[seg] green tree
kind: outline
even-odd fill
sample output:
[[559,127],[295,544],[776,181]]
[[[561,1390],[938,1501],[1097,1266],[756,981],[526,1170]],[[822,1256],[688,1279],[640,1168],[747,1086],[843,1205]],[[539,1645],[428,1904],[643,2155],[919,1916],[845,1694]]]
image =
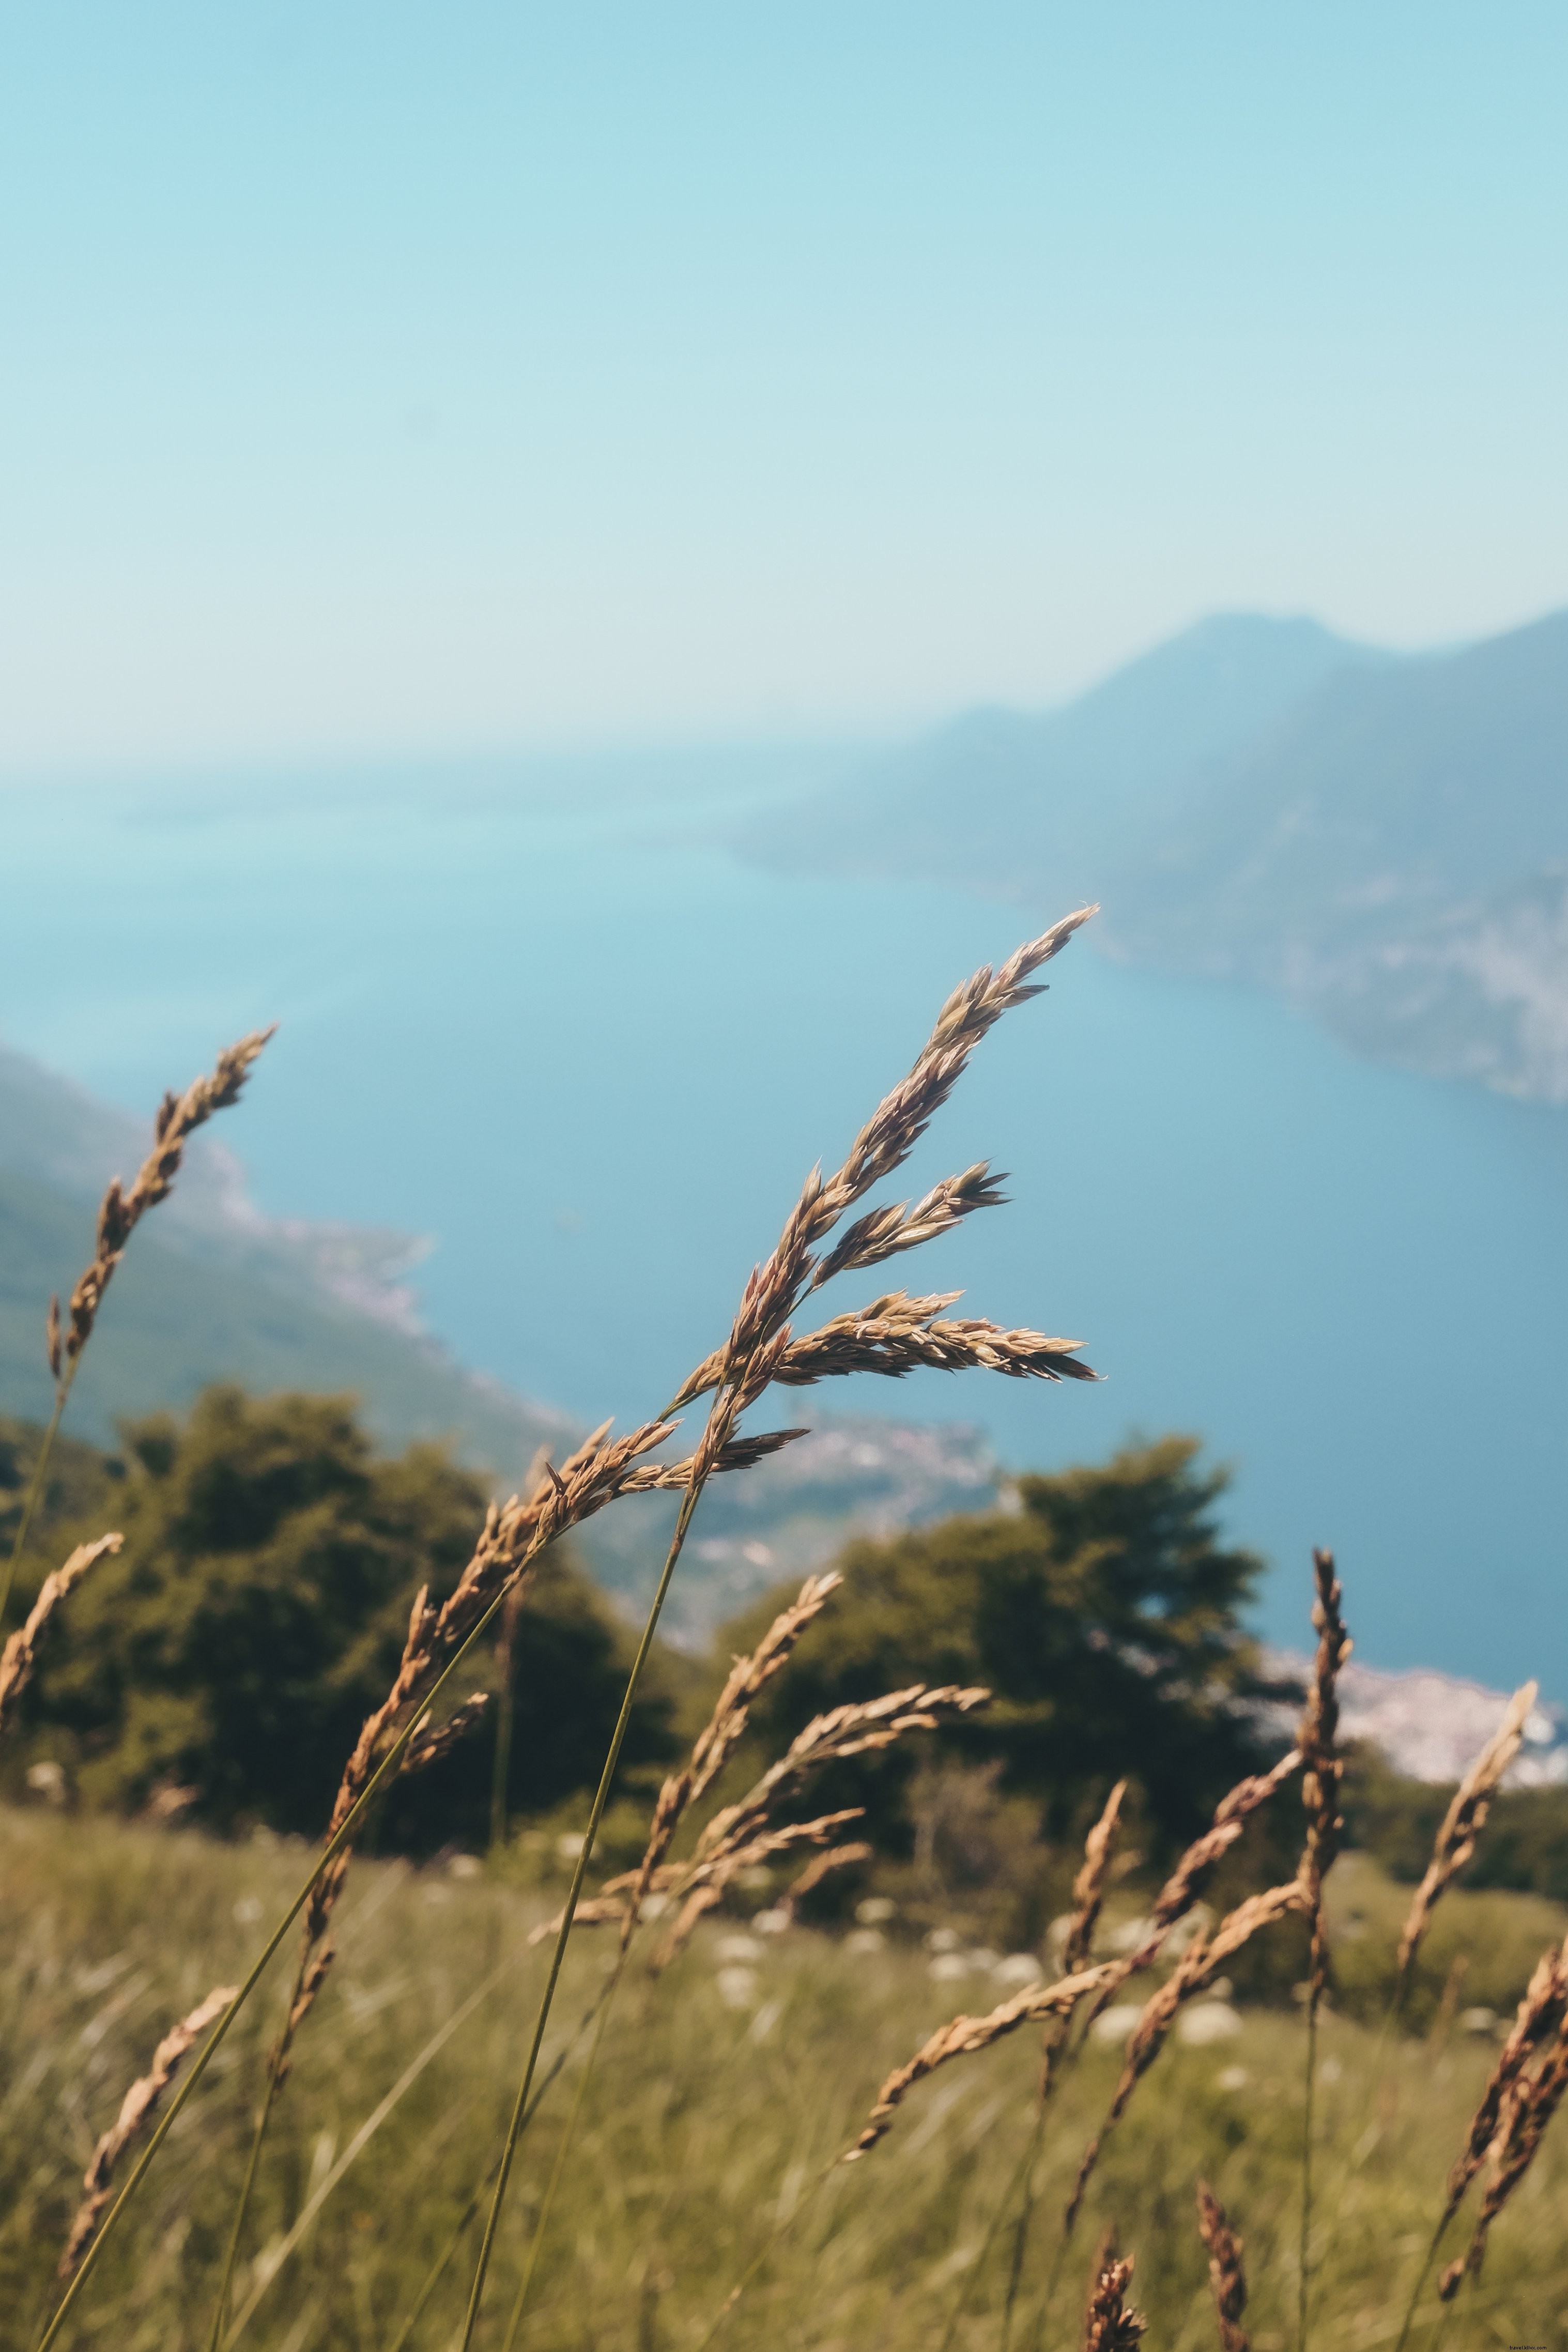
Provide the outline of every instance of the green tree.
[[[756,1708],[755,1732],[772,1748],[818,1711],[917,1681],[984,1684],[994,1695],[992,1706],[947,1736],[948,1752],[993,1768],[1001,1790],[1029,1798],[1046,1838],[1075,1837],[1114,1779],[1129,1774],[1139,1790],[1142,1839],[1160,1853],[1192,1836],[1222,1792],[1261,1759],[1250,1704],[1280,1691],[1263,1678],[1257,1648],[1241,1623],[1263,1563],[1221,1542],[1213,1514],[1226,1474],[1198,1469],[1195,1440],[1171,1437],[1122,1450],[1106,1465],[1022,1478],[1017,1509],[849,1547],[839,1562],[847,1589],[802,1643],[793,1664]],[[867,1802],[881,1841],[909,1851],[911,1756],[896,1751],[844,1767],[822,1797]],[[748,1647],[783,1597],[777,1592],[725,1631],[725,1649]]]
[[[85,1801],[133,1811],[164,1790],[190,1791],[190,1813],[221,1831],[253,1823],[319,1834],[359,1725],[385,1695],[401,1653],[413,1596],[422,1583],[444,1599],[468,1559],[486,1506],[483,1486],[437,1446],[416,1444],[396,1458],[376,1457],[346,1400],[290,1395],[258,1401],[224,1387],[206,1391],[183,1423],[163,1414],[125,1428],[126,1474],[113,1499],[125,1549],[81,1587],[52,1634],[27,1709],[25,1753],[62,1761]],[[624,1685],[626,1636],[565,1553],[548,1558],[522,1619],[514,1663],[514,1729],[508,1802],[518,1811],[548,1809],[593,1778]],[[411,1845],[482,1843],[489,1800],[490,1738],[481,1731],[426,1776],[398,1786],[384,1823],[386,1837]],[[627,1751],[633,1769],[668,1753],[668,1702],[656,1683],[643,1705]],[[481,1656],[466,1687],[492,1687]]]

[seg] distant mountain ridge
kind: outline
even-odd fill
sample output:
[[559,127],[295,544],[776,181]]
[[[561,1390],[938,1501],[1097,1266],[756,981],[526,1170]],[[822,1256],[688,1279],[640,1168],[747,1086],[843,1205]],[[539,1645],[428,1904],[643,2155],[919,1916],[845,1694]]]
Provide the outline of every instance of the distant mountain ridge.
[[1117,871],[1108,929],[1115,944],[1136,960],[1275,987],[1315,1013],[1356,1049],[1441,1076],[1470,1077],[1513,1095],[1568,1101],[1568,613],[1477,646],[1385,669],[1335,674],[1267,730],[1196,778],[1186,814]]
[[965,881],[998,894],[1069,903],[1100,894],[1109,857],[1131,836],[1167,822],[1181,807],[1185,781],[1194,767],[1248,739],[1337,670],[1379,664],[1390,657],[1336,635],[1311,619],[1233,614],[1212,617],[1139,657],[1068,705],[1038,715],[998,709],[974,712],[868,767],[852,784],[755,819],[737,836],[742,853],[763,862],[834,872]]
[[1398,657],[1341,639],[1310,621],[1224,615],[1182,634],[1056,713],[980,713],[871,768],[837,793],[752,823],[736,845],[760,862],[962,884],[1026,901],[1043,917],[1089,897],[1103,902],[1098,943],[1130,961],[1275,989],[1311,1012],[1353,1049],[1370,1056],[1539,1100],[1568,1102],[1568,612],[1470,646]]

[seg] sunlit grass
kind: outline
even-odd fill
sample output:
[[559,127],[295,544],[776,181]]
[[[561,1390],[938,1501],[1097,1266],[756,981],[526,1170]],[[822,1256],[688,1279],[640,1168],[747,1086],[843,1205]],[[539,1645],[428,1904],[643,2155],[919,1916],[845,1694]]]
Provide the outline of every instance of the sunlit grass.
[[[719,1920],[658,1985],[634,1969],[612,2018],[538,2270],[522,2342],[548,2352],[697,2346],[735,2281],[794,2214],[719,2340],[738,2347],[935,2347],[967,2286],[957,2346],[998,2346],[1011,2232],[997,2232],[980,2275],[971,2274],[1032,2128],[1035,2048],[1026,2032],[913,2095],[889,2139],[860,2165],[821,2176],[859,2127],[883,2073],[954,2009],[991,2004],[989,1978],[933,1980],[925,1953],[893,1940],[868,1951],[803,1928],[736,1953],[742,1920]],[[525,1941],[551,1898],[451,1871],[363,1864],[342,1909],[342,1955],[269,2142],[236,2307],[242,2311],[276,2247],[366,2116],[440,2025],[497,1969],[502,1979],[407,2091],[265,2291],[240,2340],[282,2352],[341,2346],[384,2352],[499,2144],[544,1963]],[[0,1969],[0,2155],[7,2217],[0,2244],[0,2341],[21,2351],[35,2336],[87,2155],[167,2021],[241,1966],[299,1876],[300,1853],[64,1818],[40,1811],[0,1814],[7,1938]],[[1246,2240],[1256,2352],[1293,2347],[1303,2032],[1294,2014],[1254,2011],[1232,2040],[1169,2048],[1110,2142],[1047,2315],[1042,2312],[1073,2168],[1111,2092],[1117,2052],[1092,2046],[1064,2081],[1036,2178],[1036,2220],[1013,2343],[1074,2346],[1088,2263],[1108,2218],[1137,2258],[1136,2297],[1161,2347],[1205,2347],[1215,2341],[1192,2200],[1198,2174],[1210,2178]],[[1315,2343],[1338,2347],[1391,2344],[1493,2044],[1460,2032],[1394,2042],[1378,2063],[1376,2030],[1331,2012],[1322,2026]],[[284,1982],[239,2025],[94,2281],[75,2338],[141,2352],[201,2347],[250,2113]],[[1568,2156],[1552,2138],[1498,2229],[1479,2292],[1462,2312],[1452,2344],[1562,2343]],[[1561,1916],[1527,1898],[1452,1896],[1444,1936],[1479,1939],[1465,1999],[1507,1998]],[[481,2341],[499,2345],[573,2083],[571,2061],[524,2142]],[[1401,1896],[1352,1856],[1336,1892],[1346,1968],[1384,1949]],[[612,1960],[609,1937],[576,1937],[551,2049],[568,2038]],[[459,2318],[467,2264],[456,2263],[413,2341],[445,2352]]]

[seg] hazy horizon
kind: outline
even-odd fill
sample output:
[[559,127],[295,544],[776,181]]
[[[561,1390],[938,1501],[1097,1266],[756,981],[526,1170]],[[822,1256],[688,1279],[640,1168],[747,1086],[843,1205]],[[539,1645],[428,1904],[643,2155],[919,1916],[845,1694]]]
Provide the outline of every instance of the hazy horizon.
[[133,17],[94,1],[16,23],[0,102],[0,256],[9,331],[0,402],[6,528],[0,548],[0,771],[456,753],[485,747],[907,732],[976,702],[1040,708],[1210,611],[1314,612],[1348,635],[1401,647],[1490,635],[1568,601],[1568,486],[1558,457],[1568,349],[1560,301],[1568,159],[1558,121],[1568,20],[1542,5],[1482,18],[1328,8],[1300,23],[1219,4],[1086,19],[1058,9],[801,11],[778,22],[712,8],[527,18],[484,0],[456,24],[406,5],[226,17],[163,0]]
[[1568,600],[1500,625],[1406,645],[1356,635],[1317,613],[1290,609],[1211,608],[1155,636],[1131,643],[1062,689],[1030,701],[976,697],[854,724],[758,723],[748,729],[714,723],[503,738],[489,741],[439,739],[378,748],[374,742],[284,746],[269,751],[228,750],[132,753],[0,766],[0,791],[62,785],[142,788],[160,781],[174,787],[205,781],[230,787],[250,775],[273,781],[297,781],[318,772],[347,784],[359,773],[379,785],[389,775],[447,765],[465,773],[521,767],[542,772],[595,767],[602,789],[607,770],[623,761],[642,792],[661,762],[695,761],[711,767],[734,759],[841,762],[847,775],[858,761],[917,745],[949,726],[995,712],[1037,719],[1067,710],[1142,660],[1213,623],[1238,619],[1309,624],[1363,649],[1409,659],[1443,656],[1550,618],[1568,607]]

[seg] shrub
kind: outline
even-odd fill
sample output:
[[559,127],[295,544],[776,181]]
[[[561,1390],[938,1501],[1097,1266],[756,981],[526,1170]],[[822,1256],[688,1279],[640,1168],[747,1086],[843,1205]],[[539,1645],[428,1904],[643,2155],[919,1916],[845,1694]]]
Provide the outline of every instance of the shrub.
[[[396,1669],[415,1592],[424,1582],[441,1599],[468,1559],[486,1499],[481,1483],[432,1444],[378,1458],[345,1400],[291,1395],[258,1401],[220,1387],[204,1395],[183,1422],[164,1413],[125,1429],[126,1469],[113,1505],[125,1549],[97,1571],[52,1636],[25,1709],[28,1736],[7,1757],[11,1778],[42,1755],[62,1763],[84,1802],[123,1811],[179,1809],[223,1832],[258,1822],[277,1831],[320,1833],[346,1752]],[[564,1550],[551,1554],[533,1591],[516,1648],[509,1808],[546,1811],[594,1780],[625,1684],[628,1643],[607,1608]],[[401,1846],[484,1843],[489,1808],[493,1734],[481,1730],[428,1774],[398,1786],[382,1834]],[[668,1754],[669,1700],[656,1682],[643,1700],[626,1752],[633,1769]],[[468,1687],[493,1689],[495,1676],[476,1658]]]

